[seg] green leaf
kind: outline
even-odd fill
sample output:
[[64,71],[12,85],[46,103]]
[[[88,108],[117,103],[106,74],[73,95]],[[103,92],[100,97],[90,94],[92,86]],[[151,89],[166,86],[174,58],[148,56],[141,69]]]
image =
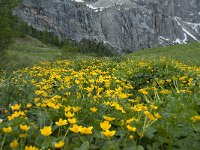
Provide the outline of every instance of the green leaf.
[[129,142],[126,146],[126,147],[123,148],[123,150],[144,150],[143,146],[138,145],[138,147],[134,141]]
[[74,148],[74,150],[88,150],[89,148],[89,143],[90,142],[86,141],[83,143],[82,144],[79,148]]
[[148,129],[144,132],[144,136],[148,138],[148,139],[152,139],[157,131],[155,128],[151,127],[147,128]]

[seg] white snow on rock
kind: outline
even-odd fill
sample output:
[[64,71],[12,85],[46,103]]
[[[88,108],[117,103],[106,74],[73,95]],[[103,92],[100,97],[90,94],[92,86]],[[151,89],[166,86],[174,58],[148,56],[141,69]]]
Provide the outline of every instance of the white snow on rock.
[[184,39],[182,40],[178,38],[174,41],[173,42],[173,43],[182,44],[186,44],[188,40],[187,35],[188,34],[184,33]]
[[[185,22],[184,20],[184,24],[185,23],[190,26],[191,26],[193,30],[197,33],[199,33],[200,25],[200,23],[199,23]],[[198,30],[198,28],[199,28],[199,29]]]
[[132,3],[130,0],[100,0],[94,3],[87,4],[85,5],[91,9],[95,10],[96,12],[98,11],[102,11],[104,9],[109,8],[115,6],[123,5],[124,4],[128,5]]
[[160,45],[161,43],[161,45],[165,43],[165,42],[169,42],[171,40],[162,36],[159,36],[158,39]]
[[188,31],[184,25],[185,24],[181,24],[182,21],[180,17],[175,17],[175,19],[177,22],[179,26],[181,26],[183,31],[188,35],[194,39],[194,40],[199,42],[199,41],[193,34]]
[[81,3],[85,2],[82,0],[70,0],[72,1]]

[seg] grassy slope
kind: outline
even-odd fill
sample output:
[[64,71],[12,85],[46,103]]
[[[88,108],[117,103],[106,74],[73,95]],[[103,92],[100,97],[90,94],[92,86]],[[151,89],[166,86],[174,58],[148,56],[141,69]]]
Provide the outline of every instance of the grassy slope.
[[18,38],[15,43],[12,44],[6,52],[0,59],[0,69],[6,69],[12,70],[19,69],[25,67],[31,66],[38,62],[43,61],[52,61],[60,57],[61,53],[61,51],[57,48],[52,46],[48,46],[35,39],[30,37],[25,37],[27,38]]
[[161,56],[168,57],[174,59],[179,60],[186,63],[197,65],[199,66],[200,64],[200,43],[189,43],[191,44],[179,45],[165,47],[155,48],[146,50],[138,51],[128,55],[128,57],[135,58],[135,57],[138,58],[142,57],[143,58],[158,58]]
[[75,54],[68,52],[63,55],[62,50],[57,47],[51,45],[47,45],[42,43],[38,40],[34,38],[27,36],[28,37],[20,38],[16,39],[16,40],[0,58],[0,70],[9,70],[9,71],[21,69],[21,68],[33,66],[35,64],[42,61],[53,61],[57,60],[70,59],[70,60],[75,59],[88,59],[93,58],[98,56],[95,54]]
[[[50,61],[66,59],[83,59],[94,58],[93,55],[87,54],[89,55],[83,54],[74,54],[70,53],[63,55],[62,54],[61,50],[56,47],[49,45],[42,44],[41,42],[31,37],[28,37],[24,38],[18,38],[15,43],[12,44],[9,48],[5,55],[1,56],[0,59],[0,69],[7,70],[11,70],[9,71],[20,69],[22,68],[31,66],[41,61]],[[200,43],[189,43],[191,44],[179,45],[156,48],[138,51],[137,51],[125,56],[131,58],[151,58],[158,58],[161,56],[163,56],[182,61],[186,63],[197,65],[200,65]]]

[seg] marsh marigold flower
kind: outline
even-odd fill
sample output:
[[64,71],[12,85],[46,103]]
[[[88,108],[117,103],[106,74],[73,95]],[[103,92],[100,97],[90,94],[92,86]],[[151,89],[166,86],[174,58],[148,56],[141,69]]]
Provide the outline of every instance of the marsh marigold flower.
[[79,107],[74,107],[72,108],[74,112],[77,112],[81,110],[81,108]]
[[131,135],[130,134],[129,139],[134,139],[134,137],[135,136]]
[[4,133],[9,133],[13,130],[12,129],[11,127],[6,127],[8,128],[4,127],[3,130]]
[[154,113],[154,115],[157,119],[161,118],[161,115],[158,113]]
[[70,112],[65,113],[65,115],[67,118],[71,118],[74,117],[74,114],[69,111]]
[[150,105],[150,106],[152,109],[157,110],[158,108],[158,107],[154,105]]
[[17,104],[13,105],[12,104],[11,108],[13,111],[18,110],[20,109],[21,105]]
[[29,102],[26,106],[27,108],[31,108],[32,106],[31,102],[30,104]]
[[104,130],[109,130],[111,126],[111,124],[107,121],[102,122],[104,123],[100,123],[100,127]]
[[27,131],[31,128],[29,126],[20,124],[20,129],[23,131]]
[[129,124],[137,119],[134,118],[131,118],[127,120],[126,119],[126,124]]
[[39,150],[39,149],[33,146],[27,146],[26,145],[25,150]]
[[160,93],[164,95],[166,94],[170,94],[172,92],[168,90],[161,90]]
[[133,127],[129,125],[126,126],[129,131],[135,132],[137,130],[136,127]]
[[97,108],[95,107],[93,107],[89,109],[93,112],[96,112],[97,110]]
[[138,90],[138,92],[142,93],[144,95],[148,95],[148,92],[146,90],[142,89]]
[[59,141],[59,142],[54,144],[54,147],[57,148],[62,148],[64,145],[65,144],[64,141]]
[[10,147],[13,148],[13,149],[18,147],[19,145],[18,141],[16,140],[15,140],[10,143]]
[[105,120],[110,122],[111,121],[115,120],[115,118],[112,118],[107,116],[103,116],[103,117]]
[[149,111],[145,111],[145,115],[151,120],[154,121],[156,119]]
[[78,133],[79,131],[82,127],[83,126],[79,126],[76,124],[74,124],[71,129],[70,127],[69,130],[75,133]]
[[116,133],[116,131],[111,131],[107,130],[103,132],[100,132],[107,137],[113,137]]
[[80,128],[79,130],[81,134],[88,134],[86,135],[92,134],[92,131],[93,127],[87,127],[89,128],[86,127],[82,127],[84,128]]
[[200,116],[194,116],[192,117],[191,118],[192,122],[200,121]]
[[69,117],[68,122],[71,124],[76,124],[77,121],[76,118],[72,118],[70,119]]
[[25,138],[29,135],[27,134],[19,134],[19,137],[21,138]]
[[67,121],[68,120],[63,120],[61,117],[58,122],[56,122],[54,123],[58,126],[63,126],[68,124]]
[[40,129],[41,134],[45,136],[48,136],[52,134],[52,130],[51,126],[46,126],[42,129]]

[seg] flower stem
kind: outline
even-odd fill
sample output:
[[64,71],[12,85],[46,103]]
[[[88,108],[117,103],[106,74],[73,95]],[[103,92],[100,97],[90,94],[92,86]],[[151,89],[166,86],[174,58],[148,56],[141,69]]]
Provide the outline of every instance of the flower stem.
[[72,125],[70,125],[64,136],[63,141],[65,140],[67,133],[68,135],[69,129],[71,126]]
[[5,139],[7,134],[5,134],[2,142],[1,149],[0,150],[4,150],[2,149],[5,141]]

